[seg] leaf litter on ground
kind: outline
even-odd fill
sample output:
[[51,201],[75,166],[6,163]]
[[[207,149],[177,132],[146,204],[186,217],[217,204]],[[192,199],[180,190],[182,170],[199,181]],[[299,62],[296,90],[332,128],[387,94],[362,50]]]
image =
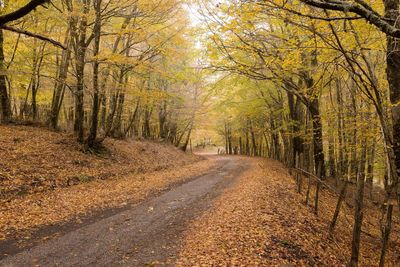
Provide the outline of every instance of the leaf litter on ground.
[[140,201],[155,192],[163,190],[175,183],[182,182],[196,174],[200,174],[208,171],[213,163],[205,160],[201,157],[184,153],[171,145],[146,141],[129,141],[106,139],[104,145],[108,152],[102,156],[84,153],[81,146],[77,143],[72,135],[52,132],[45,129],[21,126],[0,126],[0,240],[13,237],[24,237],[29,239],[31,233],[41,227],[65,222],[75,218],[79,222],[79,216],[98,210],[126,205]]
[[[217,199],[212,208],[190,224],[182,241],[182,248],[176,264],[178,266],[346,266],[351,253],[352,223],[353,210],[347,207],[341,211],[338,223],[333,238],[328,238],[328,227],[334,211],[337,199],[326,190],[322,190],[320,196],[320,211],[317,217],[313,212],[313,207],[305,204],[305,197],[296,192],[297,188],[293,179],[282,164],[274,160],[254,159],[242,158],[251,162],[253,167],[244,173],[236,184]],[[363,230],[374,233],[373,237],[363,234],[362,238],[360,266],[377,266],[380,254],[380,236],[375,233],[379,231],[379,225],[376,219],[380,209],[367,203]],[[392,240],[387,256],[387,266],[399,266],[399,217],[395,218]]]

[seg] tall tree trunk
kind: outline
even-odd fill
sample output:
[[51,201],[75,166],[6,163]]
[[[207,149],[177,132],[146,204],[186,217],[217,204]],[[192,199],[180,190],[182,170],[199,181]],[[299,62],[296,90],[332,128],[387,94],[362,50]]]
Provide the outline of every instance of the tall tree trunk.
[[[111,132],[112,136],[118,138],[122,138],[124,134],[124,132],[122,129],[122,116],[124,111],[125,95],[125,90],[126,90],[129,78],[128,73],[128,67],[126,66],[122,66],[121,73],[121,81],[123,81],[122,89],[119,95],[118,105],[117,106],[116,115],[114,120],[114,124]],[[128,58],[130,55],[130,51],[132,36],[128,36],[126,41],[125,44],[125,56]]]
[[250,122],[250,129],[252,144],[252,156],[258,156],[257,146],[254,130],[252,124],[252,122]]
[[[400,43],[399,39],[387,36],[387,52],[386,56],[387,64],[386,70],[388,83],[389,83],[390,99],[392,106],[391,110],[393,130],[393,139],[392,144],[388,144],[393,148],[395,159],[396,170],[391,170],[391,174],[394,184],[397,188],[398,199],[400,203],[400,186],[399,182],[400,172],[400,71],[399,73],[400,65]],[[392,19],[390,20],[397,24],[395,26],[399,27],[400,25],[399,20],[398,22],[400,0],[384,0],[385,10],[385,18]]]
[[[151,136],[150,120],[152,112],[151,111],[149,106],[147,104],[146,109],[144,115],[143,133],[143,137],[146,138],[150,138]],[[176,145],[179,146],[179,144],[182,138],[182,134],[178,140]]]
[[132,115],[129,123],[124,132],[126,137],[131,130],[133,134],[133,135],[137,135],[137,130],[134,128],[136,128],[135,123],[137,123],[137,120],[139,112],[140,103],[140,99],[138,99],[136,105],[135,109]]
[[120,92],[117,104],[116,113],[114,120],[113,126],[111,131],[111,135],[116,138],[121,138],[123,137],[122,124],[122,116],[124,111],[125,95],[125,91],[126,83],[125,83],[121,92]]
[[246,136],[245,151],[245,155],[249,156],[250,154],[249,141],[248,128],[246,128]]
[[348,184],[347,180],[346,182],[345,180],[342,185],[337,203],[334,214],[329,227],[329,234],[332,235],[337,221],[342,204],[346,197],[346,191]]
[[224,126],[225,142],[225,153],[227,154],[229,153],[228,138],[228,130],[227,123],[225,120]]
[[[32,120],[35,121],[36,121],[37,117],[37,100],[36,98],[38,89],[37,86],[37,79],[36,75],[35,70],[37,66],[35,65],[37,64],[35,61],[34,66],[34,70],[32,75],[31,88],[31,102],[32,116]],[[36,62],[36,59],[35,60]]]
[[[99,63],[96,58],[93,65],[93,92],[94,90],[93,98],[93,102],[91,124],[90,130],[87,142],[88,147],[94,147],[97,135],[98,123],[99,105],[100,107],[99,96]],[[93,53],[94,57],[99,55],[100,48],[101,26],[101,4],[102,0],[94,0],[94,7],[96,14],[94,29],[94,49]]]
[[322,124],[321,120],[319,104],[319,100],[318,99],[314,99],[311,104],[309,108],[312,120],[313,130],[313,138],[314,154],[314,158],[315,166],[321,166],[321,168],[320,172],[321,178],[325,178],[326,174],[325,160],[323,148],[322,129]]
[[384,226],[383,233],[382,241],[381,254],[380,258],[379,267],[384,267],[385,265],[385,258],[387,250],[388,244],[389,246],[389,241],[392,225],[392,219],[393,205],[388,205],[387,210],[387,214],[386,225]]
[[11,105],[9,97],[7,90],[6,79],[6,72],[4,59],[4,37],[3,30],[0,29],[0,98],[1,116],[0,118],[2,123],[7,123],[11,121],[12,113],[11,109]]
[[293,165],[295,161],[296,154],[301,155],[299,154],[303,154],[304,150],[304,143],[299,131],[300,131],[301,119],[301,101],[297,98],[295,102],[294,100],[294,95],[288,91],[287,91],[290,119],[291,119],[293,124],[291,132],[292,132],[292,147],[293,149],[292,154],[291,165]]
[[37,99],[37,94],[40,84],[40,72],[44,56],[45,43],[44,42],[42,46],[38,51],[36,47],[37,45],[35,40],[34,45],[35,47],[33,52],[34,56],[34,60],[32,72],[31,89],[31,98],[32,116],[32,120],[36,122],[38,114]]
[[349,266],[354,267],[358,266],[360,250],[360,242],[362,225],[363,217],[363,207],[364,195],[365,173],[366,157],[367,149],[365,146],[362,150],[362,153],[360,161],[360,165],[358,169],[359,171],[357,179],[357,188],[355,200],[355,210],[353,231],[352,244],[352,252],[350,261]]
[[105,128],[105,136],[109,135],[112,129],[116,111],[117,109],[119,96],[122,90],[123,76],[123,70],[120,70],[120,72],[118,76],[118,80],[116,86],[117,88],[115,93],[111,96],[109,101],[110,105],[109,112],[107,116]]
[[167,134],[166,124],[167,114],[167,103],[165,100],[160,104],[159,117],[159,137],[164,140],[166,138]]
[[[49,117],[49,126],[55,130],[58,126],[59,116],[64,96],[66,86],[66,82],[71,56],[70,38],[70,34],[71,25],[66,34],[65,40],[64,42],[67,49],[62,51],[61,62],[60,61],[57,77],[54,88],[52,100],[51,109]],[[70,21],[69,25],[74,22]]]
[[87,47],[87,42],[86,38],[87,32],[87,15],[89,12],[90,1],[84,1],[83,12],[80,21],[78,32],[76,35],[77,42],[76,47],[76,68],[77,82],[75,94],[75,115],[74,130],[78,137],[79,142],[84,142],[84,79],[85,63]]
[[338,145],[338,156],[337,167],[338,165],[337,172],[336,176],[337,175],[339,179],[343,179],[342,176],[344,173],[344,168],[347,164],[345,161],[344,153],[345,147],[344,148],[343,128],[343,103],[341,91],[341,83],[339,78],[335,79],[336,85],[336,98],[338,107],[337,112],[337,123]]
[[185,152],[186,152],[188,145],[190,141],[191,134],[193,127],[193,121],[190,125],[186,139],[181,149]]
[[368,154],[367,167],[367,182],[369,189],[369,196],[371,200],[373,196],[372,191],[373,193],[373,184],[374,172],[374,168],[376,149],[376,142],[375,138],[374,138],[372,146]]

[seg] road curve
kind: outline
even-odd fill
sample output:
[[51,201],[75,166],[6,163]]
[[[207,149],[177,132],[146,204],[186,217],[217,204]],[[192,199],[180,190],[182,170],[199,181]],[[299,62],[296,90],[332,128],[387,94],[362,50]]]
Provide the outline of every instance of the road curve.
[[208,159],[217,161],[217,167],[205,175],[197,177],[158,196],[147,200],[129,209],[76,230],[6,258],[0,261],[0,266],[141,266],[157,262],[172,262],[179,250],[181,236],[188,222],[201,214],[223,190],[231,185],[249,165],[236,157],[225,157],[213,156]]

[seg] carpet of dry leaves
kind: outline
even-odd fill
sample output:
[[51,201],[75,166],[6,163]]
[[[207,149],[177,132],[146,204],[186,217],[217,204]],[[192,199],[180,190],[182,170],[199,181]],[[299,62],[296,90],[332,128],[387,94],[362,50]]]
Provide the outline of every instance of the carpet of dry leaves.
[[71,135],[51,132],[44,129],[21,126],[0,126],[0,240],[16,235],[28,238],[33,230],[41,226],[56,224],[89,213],[94,210],[111,207],[116,207],[145,199],[147,195],[164,189],[175,183],[181,182],[188,178],[208,171],[213,163],[205,160],[197,156],[186,154],[172,146],[144,141],[129,141],[105,140],[105,147],[110,151],[105,155],[94,155],[82,152],[79,146]]
[[[324,189],[321,194],[320,211],[318,216],[314,215],[312,207],[305,204],[305,196],[297,193],[295,183],[287,171],[280,163],[270,160],[246,159],[252,161],[253,168],[245,173],[234,187],[229,189],[214,203],[213,208],[191,224],[183,240],[183,247],[177,263],[178,266],[346,266],[351,250],[352,207],[347,205],[341,213],[338,224],[333,238],[328,238],[328,226],[336,204],[336,198]],[[379,229],[376,218],[380,212],[377,208],[367,203],[362,239],[361,256],[360,266],[377,266],[380,254]],[[392,241],[387,258],[387,266],[398,266],[400,245],[399,238],[399,218],[395,217],[395,226],[392,236]]]

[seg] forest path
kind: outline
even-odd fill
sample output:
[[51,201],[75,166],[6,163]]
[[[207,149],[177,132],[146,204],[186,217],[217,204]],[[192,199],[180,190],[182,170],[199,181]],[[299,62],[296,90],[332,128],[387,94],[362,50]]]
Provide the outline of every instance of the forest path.
[[141,266],[157,262],[173,262],[179,248],[181,236],[186,228],[188,222],[196,218],[212,204],[214,199],[221,194],[224,189],[232,185],[242,173],[250,167],[250,163],[238,157],[225,157],[213,156],[208,158],[217,162],[217,167],[206,174],[193,179],[186,183],[178,186],[156,197],[147,200],[129,209],[81,228],[17,254],[6,258],[0,261],[0,266],[113,266],[117,265],[126,266]]

